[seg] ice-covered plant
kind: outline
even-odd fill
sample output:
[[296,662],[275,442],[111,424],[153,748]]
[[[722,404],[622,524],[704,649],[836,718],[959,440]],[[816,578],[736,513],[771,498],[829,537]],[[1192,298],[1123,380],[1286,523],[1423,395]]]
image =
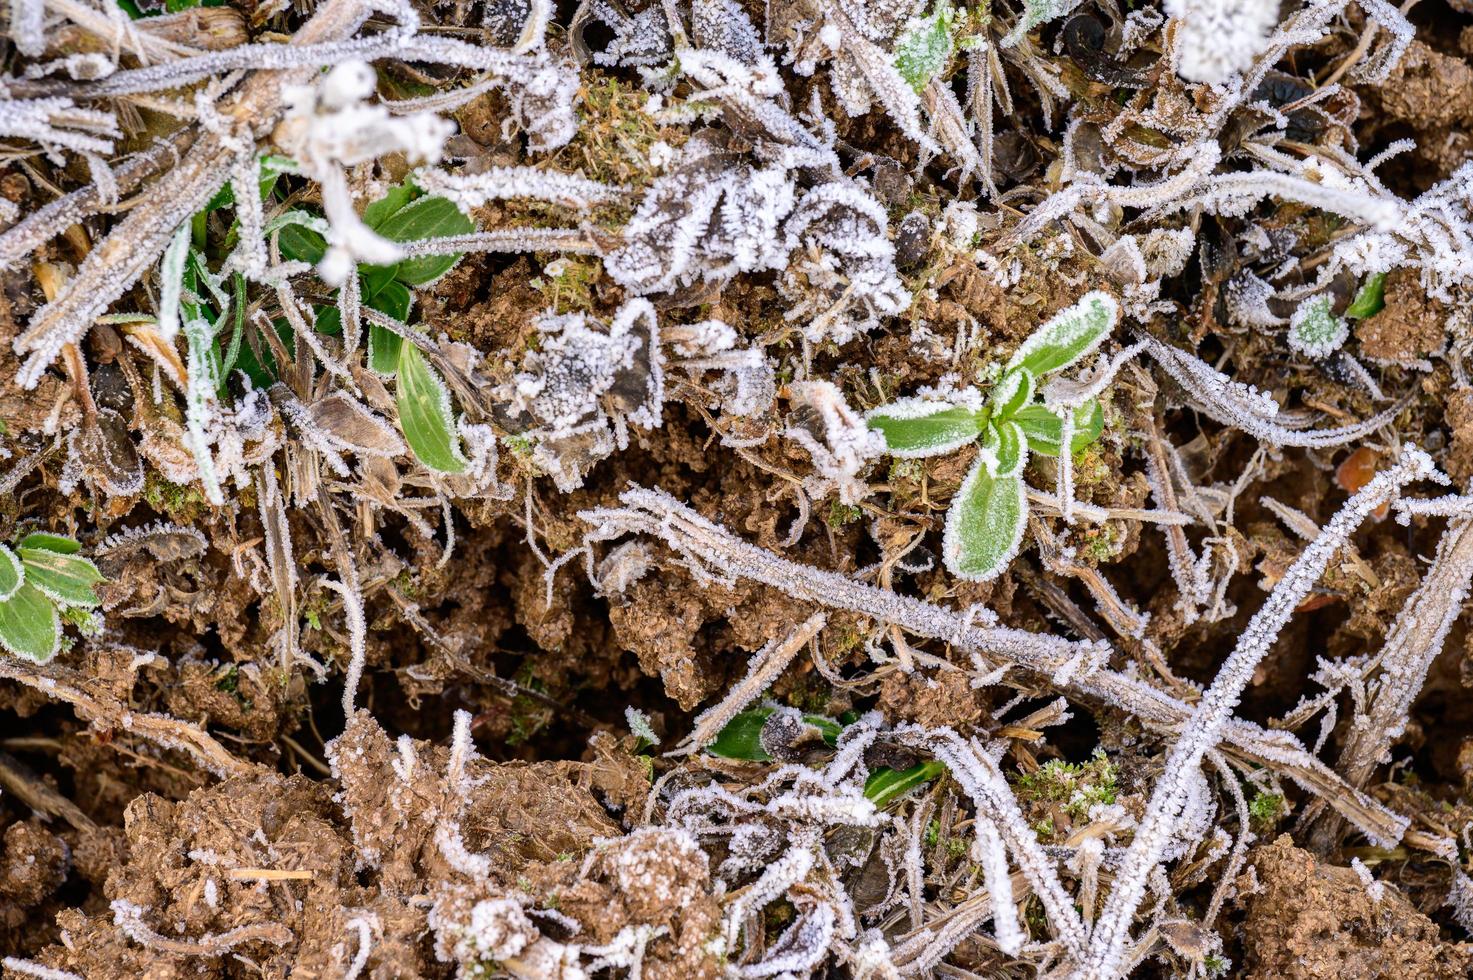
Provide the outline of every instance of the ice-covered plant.
[[89,630],[92,625],[90,610],[100,603],[92,587],[105,580],[92,561],[78,554],[81,545],[73,539],[47,533],[30,533],[12,548],[0,544],[0,646],[9,653],[43,663],[51,659],[61,648],[63,617]]
[[894,55],[895,69],[918,93],[924,89],[930,80],[944,71],[954,51],[953,34],[957,20],[956,11],[947,0],[938,0],[928,16],[911,18],[896,43]]
[[[723,729],[707,749],[712,755],[751,761],[773,761],[773,749],[779,752],[805,741],[820,741],[829,748],[835,747],[845,727],[822,715],[799,714],[792,709],[780,709],[769,705],[739,713]],[[866,778],[863,793],[878,808],[882,808],[914,789],[938,777],[945,769],[944,764],[936,760],[929,760],[901,769],[881,765],[872,768]]]
[[1289,345],[1296,352],[1315,359],[1326,357],[1342,346],[1348,336],[1349,331],[1345,320],[1335,315],[1332,309],[1329,296],[1322,294],[1309,298],[1300,304],[1290,319],[1288,339]]
[[1113,297],[1093,291],[1040,327],[1022,344],[985,397],[977,390],[907,398],[872,410],[866,420],[884,436],[889,454],[903,458],[922,458],[953,452],[980,438],[981,452],[952,502],[946,521],[943,542],[943,562],[955,576],[982,582],[999,574],[1019,548],[1029,508],[1022,474],[1030,451],[1058,457],[1068,429],[1071,456],[1100,437],[1104,417],[1094,397],[1074,409],[1072,421],[1039,400],[1041,379],[1074,364],[1097,348],[1113,329],[1119,310]]

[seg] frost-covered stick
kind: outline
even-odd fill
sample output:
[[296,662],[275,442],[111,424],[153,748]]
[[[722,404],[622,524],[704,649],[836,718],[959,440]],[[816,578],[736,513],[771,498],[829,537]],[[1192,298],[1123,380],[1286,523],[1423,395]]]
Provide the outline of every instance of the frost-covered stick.
[[[1193,553],[1184,531],[1179,527],[1167,527],[1164,532],[1167,539],[1169,566],[1180,593],[1178,607],[1182,613],[1185,626],[1197,621],[1200,608],[1210,599],[1210,586],[1204,570]],[[1171,476],[1170,465],[1162,445],[1163,437],[1154,412],[1150,412],[1146,429],[1145,449],[1147,477],[1152,495],[1160,508],[1171,511],[1180,510]]]
[[587,209],[594,204],[617,199],[629,192],[624,187],[607,185],[578,175],[525,166],[497,166],[476,174],[453,174],[434,168],[421,168],[415,172],[415,182],[426,192],[447,197],[463,209],[479,207],[491,201],[524,198],[538,199],[572,208]]
[[[1372,684],[1367,712],[1354,718],[1335,769],[1356,789],[1364,786],[1378,765],[1387,758],[1391,745],[1404,733],[1413,702],[1424,686],[1431,666],[1442,650],[1451,627],[1460,614],[1473,582],[1473,518],[1454,521],[1442,535],[1435,558],[1416,591],[1409,597],[1387,635],[1379,656],[1381,672]],[[1330,845],[1338,829],[1338,819],[1329,819],[1318,826],[1314,840],[1320,845]]]
[[981,851],[985,887],[991,898],[995,933],[1000,949],[1009,956],[1017,956],[1027,939],[1018,922],[1010,875],[1007,869],[1006,851],[1003,840],[996,826],[988,816],[980,812],[974,818],[978,844]]
[[[588,541],[612,540],[626,534],[648,534],[661,539],[688,563],[699,581],[714,581],[706,563],[717,565],[727,580],[747,579],[771,586],[793,597],[897,624],[911,633],[949,643],[962,650],[1012,662],[1044,678],[1052,678],[1067,665],[1077,665],[1086,654],[1103,656],[1106,645],[1073,643],[1063,638],[973,625],[969,617],[946,608],[860,583],[844,576],[791,562],[737,538],[662,491],[634,487],[620,495],[625,508],[581,511],[579,517],[594,528]],[[1328,801],[1370,837],[1384,841],[1399,841],[1407,821],[1343,782],[1287,732],[1269,732],[1247,721],[1231,720],[1224,737],[1243,756],[1270,767]],[[1191,715],[1192,707],[1140,680],[1100,665],[1087,670],[1075,669],[1058,689],[1071,697],[1112,705],[1133,715],[1154,730],[1173,734]]]
[[1178,384],[1189,400],[1211,418],[1223,424],[1238,428],[1263,441],[1281,447],[1330,448],[1360,439],[1391,421],[1404,407],[1401,403],[1365,421],[1337,428],[1301,431],[1284,427],[1272,421],[1279,407],[1267,394],[1231,379],[1193,355],[1147,337],[1146,348],[1152,357]]
[[[1085,955],[1088,933],[1071,897],[1061,883],[1054,862],[1048,857],[1020,810],[1016,798],[996,763],[974,739],[964,739],[949,728],[931,730],[908,724],[896,728],[893,734],[901,742],[933,752],[974,802],[979,818],[997,821],[993,824],[1043,905],[1054,933],[1077,961]],[[1006,948],[1022,936],[1015,920],[1010,925],[1019,934],[1005,938],[1008,914],[997,909],[1005,888],[999,880],[997,891],[993,891],[994,872],[983,869],[993,901],[993,914],[1000,944]]]
[[730,720],[763,692],[801,651],[826,625],[827,617],[821,612],[812,615],[782,640],[766,645],[751,658],[747,674],[731,688],[719,703],[696,717],[693,731],[670,755],[684,755],[702,749],[714,739]]
[[268,569],[283,619],[279,641],[281,666],[288,676],[295,665],[297,642],[296,584],[297,577],[286,507],[273,466],[269,461],[260,470],[257,491]]
[[[1125,520],[1169,526],[1189,526],[1195,523],[1192,517],[1183,512],[1160,509],[1102,507],[1075,499],[1073,503],[1074,515],[1096,523],[1103,523],[1110,520]],[[1028,488],[1029,503],[1050,516],[1059,514],[1058,502],[1054,494]]]
[[506,229],[455,236],[448,236],[424,239],[404,244],[403,251],[406,257],[455,254],[465,252],[500,252],[511,253],[560,251],[571,254],[600,255],[605,250],[590,233],[579,229],[527,229]]
[[262,942],[281,947],[289,945],[296,940],[289,927],[276,922],[250,923],[219,934],[205,934],[194,940],[171,938],[160,934],[147,925],[143,918],[146,910],[141,906],[123,899],[116,899],[111,903],[114,925],[132,940],[149,949],[185,956],[223,956],[234,947],[247,942]]
[[1132,920],[1146,894],[1148,878],[1160,863],[1162,852],[1179,829],[1205,754],[1216,746],[1256,668],[1294,612],[1319,579],[1332,557],[1373,510],[1397,496],[1400,486],[1436,472],[1431,459],[1423,451],[1407,445],[1396,465],[1381,473],[1354,495],[1296,560],[1243,631],[1234,650],[1219,671],[1169,752],[1164,771],[1153,789],[1151,800],[1117,873],[1115,883],[1091,938],[1089,955],[1079,980],[1112,980],[1121,975]]
[[[243,85],[239,95],[220,111],[222,126],[204,133],[180,162],[164,176],[108,237],[89,253],[57,299],[39,310],[26,330],[14,342],[16,353],[28,355],[17,379],[24,388],[32,389],[65,343],[79,341],[108,306],[132,286],[160,253],[170,236],[214,195],[240,160],[255,154],[255,141],[268,133],[281,109],[281,89],[285,83],[305,81],[313,69],[296,69],[285,73],[265,71],[252,74]],[[293,37],[292,44],[307,44],[352,34],[368,14],[360,0],[327,0]]]
[[343,980],[356,980],[367,963],[372,950],[373,940],[373,927],[378,924],[377,916],[371,913],[365,916],[356,916],[345,923],[345,928],[357,930],[357,949],[354,957],[343,976]]
[[222,778],[251,775],[258,772],[258,767],[235,757],[210,735],[195,725],[166,716],[133,711],[120,702],[105,700],[106,695],[89,693],[90,681],[77,672],[54,663],[42,667],[17,657],[0,657],[0,679],[15,681],[34,689],[49,698],[71,704],[83,719],[104,729],[125,731],[191,757],[204,768]]
[[39,980],[86,980],[78,974],[63,970],[44,966],[33,961],[8,956],[0,960],[0,965],[6,969],[25,976],[35,977]]
[[326,583],[327,587],[339,593],[342,599],[350,636],[350,660],[345,675],[342,702],[346,719],[354,715],[356,695],[366,664],[366,640],[367,626],[359,577],[348,540],[339,523],[331,495],[325,486],[319,485],[318,508],[327,531],[333,557],[339,573],[339,581]]
[[[96,184],[89,185],[57,199],[36,210],[0,235],[0,268],[14,268],[26,256],[71,225],[79,223],[107,204],[101,188]],[[113,167],[114,182],[119,195],[129,194],[143,182],[173,166],[181,155],[191,147],[199,136],[200,129],[185,125],[166,138]]]
[[1235,773],[1219,751],[1214,750],[1208,753],[1207,758],[1218,772],[1233,797],[1239,821],[1239,831],[1227,863],[1219,877],[1219,883],[1214,889],[1207,911],[1202,920],[1204,928],[1211,928],[1225,900],[1229,888],[1238,875],[1246,856],[1246,852],[1254,837],[1250,827],[1250,813],[1247,801]]
[[1217,213],[1236,215],[1245,213],[1261,200],[1270,196],[1310,206],[1329,213],[1343,216],[1385,232],[1393,229],[1402,213],[1401,202],[1392,196],[1378,197],[1352,188],[1330,188],[1299,177],[1266,170],[1255,170],[1250,172],[1216,175],[1194,193],[1163,204],[1162,211],[1172,211],[1200,206]]

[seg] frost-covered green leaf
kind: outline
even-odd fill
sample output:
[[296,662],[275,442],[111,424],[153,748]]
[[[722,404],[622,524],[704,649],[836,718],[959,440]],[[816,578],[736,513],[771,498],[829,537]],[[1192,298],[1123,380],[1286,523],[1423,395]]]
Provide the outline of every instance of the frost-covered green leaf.
[[1363,319],[1374,315],[1384,308],[1384,290],[1386,273],[1377,273],[1368,277],[1350,304],[1345,311],[1345,317],[1349,319]]
[[895,45],[894,62],[896,70],[917,93],[923,90],[930,80],[944,72],[954,51],[953,35],[956,19],[954,10],[947,0],[938,0],[929,15],[910,19]]
[[[1058,457],[1062,435],[1062,419],[1042,403],[1028,406],[1014,415],[1012,420],[1021,427],[1028,440],[1030,450],[1045,456]],[[1091,399],[1084,405],[1075,410],[1074,432],[1071,441],[1071,453],[1077,453],[1100,437],[1104,426],[1103,412],[1097,400]]]
[[[382,377],[393,377],[397,370],[402,342],[402,338],[391,330],[375,324],[369,327],[368,353],[369,367]],[[395,280],[391,280],[365,301],[368,306],[402,323],[407,322],[412,305],[413,296],[407,286]]]
[[1019,476],[993,478],[988,474],[983,460],[979,458],[963,482],[948,511],[943,538],[943,560],[948,570],[958,577],[974,581],[986,581],[998,575],[1016,554],[1021,542],[1027,513],[1027,500],[1024,484]]
[[427,362],[418,347],[411,343],[402,343],[398,360],[396,401],[402,430],[406,441],[416,457],[428,468],[445,473],[462,473],[467,463],[460,450],[449,392],[444,383]]
[[100,603],[92,587],[105,580],[91,560],[76,554],[64,554],[43,548],[20,547],[18,552],[23,564],[26,584],[34,587],[55,601],[66,605],[90,607]]
[[28,534],[18,542],[17,547],[21,548],[44,549],[56,552],[60,554],[77,554],[80,550],[81,546],[78,541],[70,537],[43,532],[33,532]]
[[993,407],[993,418],[1008,419],[1032,401],[1035,391],[1035,377],[1026,369],[1016,369],[1005,373],[989,396],[989,404]]
[[921,458],[947,453],[963,446],[977,438],[985,427],[977,410],[965,405],[959,405],[922,398],[909,398],[872,410],[865,416],[869,426],[884,435],[887,449],[892,455],[904,458]]
[[406,180],[388,190],[384,196],[366,206],[361,217],[364,222],[369,228],[382,233],[383,224],[414,199],[415,187]]
[[1321,294],[1303,301],[1291,316],[1288,335],[1289,346],[1296,352],[1311,358],[1322,358],[1337,350],[1345,341],[1349,332],[1347,322],[1334,315],[1328,294]]
[[10,548],[0,544],[0,602],[11,598],[21,586],[24,580],[23,566],[18,556]]
[[26,657],[40,663],[48,662],[59,650],[61,635],[60,618],[54,603],[36,587],[27,583],[22,585],[12,597],[0,603],[0,646],[12,654]]
[[165,340],[171,340],[177,335],[180,321],[180,304],[185,266],[191,239],[190,222],[185,222],[177,230],[163,256],[161,263],[158,331]]
[[[406,204],[387,217],[376,229],[384,237],[397,243],[468,234],[475,231],[475,225],[447,197],[427,196]],[[394,277],[406,284],[416,286],[427,285],[446,273],[460,260],[460,252],[449,255],[438,255],[404,260],[397,265]]]
[[[771,757],[761,744],[761,735],[764,725],[775,709],[771,707],[762,707],[741,712],[731,719],[706,749],[708,753],[722,757],[758,761],[769,761]],[[830,719],[817,715],[805,714],[802,721],[818,730],[826,744],[835,746],[842,727]]]
[[1015,45],[1030,31],[1036,27],[1065,15],[1080,5],[1081,0],[1023,0],[1023,12],[1013,29],[1002,41],[1003,46],[1008,47]]
[[219,351],[215,343],[215,328],[198,316],[186,317],[184,325],[188,355],[188,382],[186,394],[186,443],[192,455],[208,500],[215,506],[223,506],[224,498],[210,448],[209,427],[215,415],[217,394],[221,386]]
[[1027,457],[1028,445],[1025,433],[1016,422],[1009,420],[994,420],[984,434],[982,444],[982,459],[987,468],[989,475],[995,478],[1013,476],[1021,473]]
[[936,778],[945,771],[945,764],[937,760],[929,760],[903,770],[881,767],[874,770],[866,779],[864,794],[877,808],[882,809],[911,790]]
[[1087,294],[1076,303],[1058,313],[1030,336],[1008,362],[1007,369],[1023,368],[1040,377],[1072,365],[1098,347],[1113,329],[1118,315],[1118,303],[1106,293],[1096,291]]

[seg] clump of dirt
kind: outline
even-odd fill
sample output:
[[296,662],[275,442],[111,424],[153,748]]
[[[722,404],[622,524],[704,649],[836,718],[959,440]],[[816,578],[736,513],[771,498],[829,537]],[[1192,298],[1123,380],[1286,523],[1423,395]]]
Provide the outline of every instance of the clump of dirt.
[[1428,297],[1414,275],[1395,271],[1387,276],[1385,284],[1385,309],[1357,324],[1357,338],[1366,356],[1379,361],[1398,364],[1415,364],[1441,351],[1446,342],[1445,329],[1448,310],[1439,302]]
[[1249,851],[1250,881],[1240,879],[1239,888],[1247,915],[1243,928],[1245,977],[1293,980],[1334,980],[1342,977],[1447,980],[1466,976],[1473,959],[1473,946],[1443,940],[1438,926],[1413,906],[1395,887],[1381,882],[1371,890],[1354,869],[1324,864],[1283,834],[1272,843]]

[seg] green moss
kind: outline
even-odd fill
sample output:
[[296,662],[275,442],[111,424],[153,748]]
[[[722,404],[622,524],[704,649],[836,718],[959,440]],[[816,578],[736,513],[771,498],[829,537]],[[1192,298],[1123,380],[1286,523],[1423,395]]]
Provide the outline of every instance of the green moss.
[[601,265],[598,260],[583,256],[566,256],[549,263],[543,270],[543,275],[531,281],[531,286],[543,294],[550,306],[558,313],[592,310],[594,306],[593,288],[601,276]]
[[1084,819],[1093,805],[1115,803],[1118,796],[1118,767],[1108,759],[1102,751],[1097,750],[1090,761],[1082,764],[1051,759],[1033,773],[1019,774],[1014,780],[1019,800],[1025,803],[1062,803],[1064,813],[1074,819]]
[[838,529],[858,521],[862,515],[862,511],[860,507],[846,505],[835,499],[831,504],[825,520],[830,528]]
[[149,468],[146,472],[143,500],[155,511],[165,515],[177,523],[188,525],[198,523],[205,513],[208,506],[202,494],[193,486],[178,485],[165,479]]
[[1285,800],[1281,794],[1258,792],[1249,803],[1250,824],[1254,832],[1260,836],[1270,832],[1285,813]]
[[967,838],[950,835],[942,838],[940,834],[940,826],[938,821],[932,819],[927,825],[923,834],[923,841],[927,848],[935,848],[939,843],[944,845],[946,855],[952,859],[958,859],[966,856],[970,849],[970,842]]

